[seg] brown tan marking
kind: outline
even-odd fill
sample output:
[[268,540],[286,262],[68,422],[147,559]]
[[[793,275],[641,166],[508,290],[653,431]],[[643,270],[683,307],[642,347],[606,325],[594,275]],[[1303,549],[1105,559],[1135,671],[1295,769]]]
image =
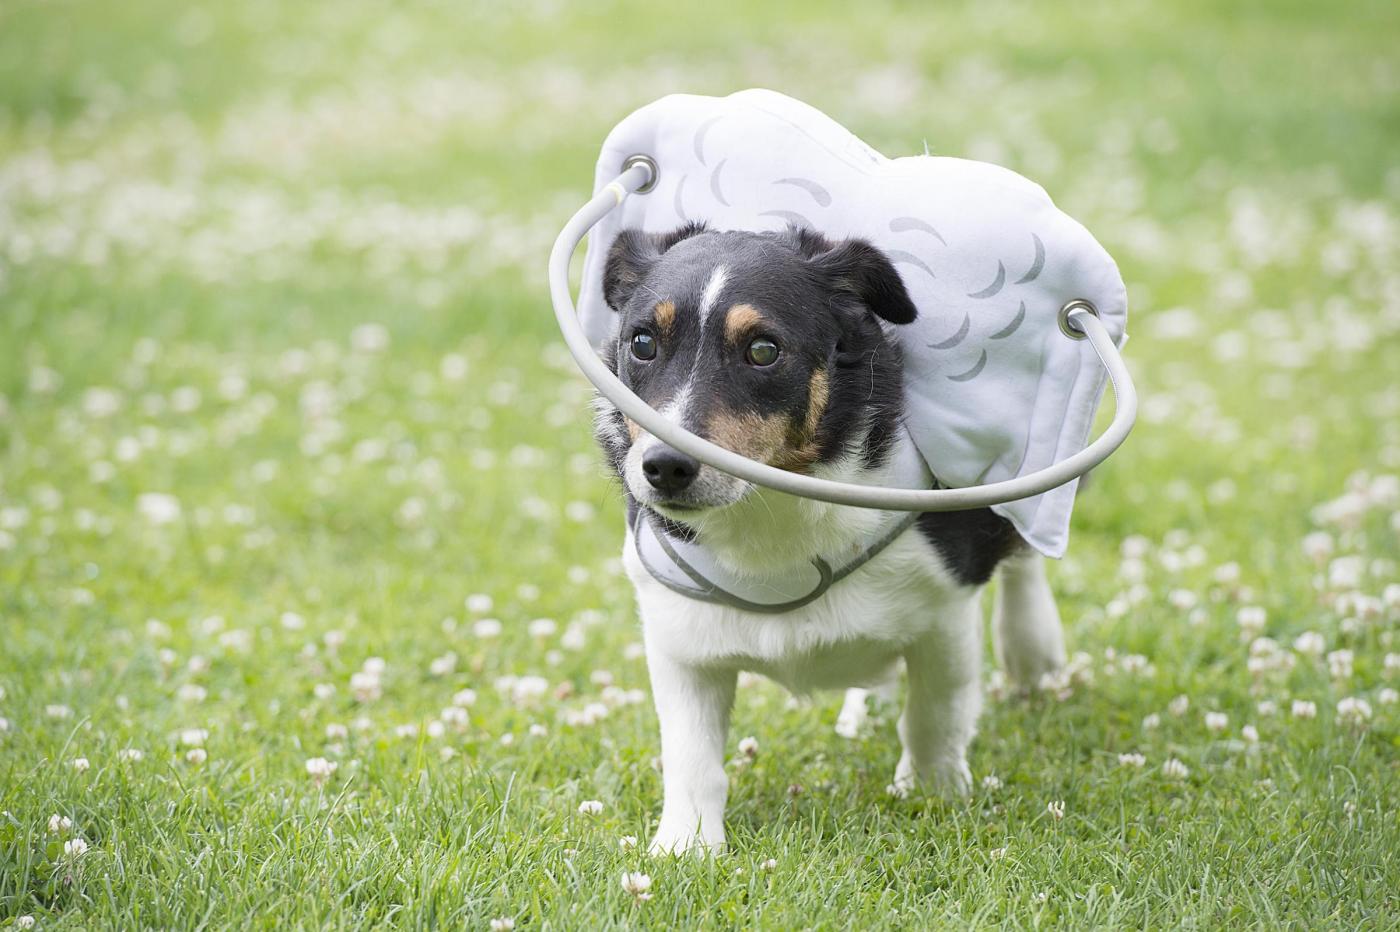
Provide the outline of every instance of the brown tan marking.
[[658,327],[664,333],[668,333],[671,329],[675,320],[676,310],[674,303],[670,301],[661,301],[654,306],[654,317]]
[[818,453],[816,443],[809,439],[794,436],[793,423],[786,415],[724,414],[711,415],[707,422],[708,439],[727,449],[763,463],[789,471],[801,471],[815,463]]
[[829,398],[829,385],[827,373],[824,369],[818,369],[812,373],[809,383],[809,404],[804,426],[807,440],[814,439],[823,414],[824,415]]
[[635,443],[642,432],[642,429],[639,424],[630,418],[625,418],[626,427],[631,440]]
[[757,328],[763,321],[763,315],[754,307],[744,302],[730,307],[726,313],[725,324],[725,332],[726,340],[732,344],[738,343],[741,338],[749,332]]

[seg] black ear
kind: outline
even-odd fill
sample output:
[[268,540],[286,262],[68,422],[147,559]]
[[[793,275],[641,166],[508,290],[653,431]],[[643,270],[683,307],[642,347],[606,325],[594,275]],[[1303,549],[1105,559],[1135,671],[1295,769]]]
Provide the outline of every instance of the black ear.
[[[863,305],[880,318],[895,324],[910,324],[917,318],[917,311],[895,267],[882,252],[865,240],[848,239],[832,245],[818,234],[797,230],[799,246],[823,275],[827,276],[833,288],[855,296]],[[829,248],[820,251],[820,244],[825,243]]]
[[621,230],[610,248],[605,266],[602,285],[605,301],[615,311],[621,311],[660,256],[679,242],[706,230],[705,223],[691,222],[675,230],[665,233],[648,233],[635,229]]

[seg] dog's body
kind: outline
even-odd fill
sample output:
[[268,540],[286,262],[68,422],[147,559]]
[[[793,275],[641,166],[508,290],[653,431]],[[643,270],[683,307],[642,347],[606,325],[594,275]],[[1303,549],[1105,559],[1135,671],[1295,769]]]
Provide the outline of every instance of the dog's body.
[[[727,779],[724,766],[729,714],[740,670],[762,673],[796,692],[849,688],[837,731],[852,735],[863,719],[867,688],[888,694],[902,659],[909,685],[899,730],[904,749],[893,783],[901,793],[922,779],[940,793],[964,795],[972,783],[965,757],[980,707],[981,589],[1001,565],[995,627],[998,652],[1014,680],[1028,685],[1065,662],[1059,619],[1040,561],[1003,518],[981,511],[925,515],[875,556],[807,605],[771,614],[695,599],[667,587],[643,564],[632,532],[623,559],[637,591],[655,702],[661,725],[665,802],[652,850],[675,851],[722,846]],[[610,358],[623,381],[671,419],[751,458],[825,478],[872,485],[894,484],[894,470],[913,442],[900,426],[901,361],[884,328],[913,320],[916,313],[895,271],[880,253],[859,240],[834,244],[804,230],[778,234],[714,233],[692,226],[662,237],[624,231],[610,253],[604,293],[623,319]],[[627,490],[630,520],[641,510],[665,532],[705,548],[718,566],[747,579],[781,578],[817,558],[837,567],[857,557],[893,516],[775,493],[718,472],[662,444],[600,400],[599,439]]]

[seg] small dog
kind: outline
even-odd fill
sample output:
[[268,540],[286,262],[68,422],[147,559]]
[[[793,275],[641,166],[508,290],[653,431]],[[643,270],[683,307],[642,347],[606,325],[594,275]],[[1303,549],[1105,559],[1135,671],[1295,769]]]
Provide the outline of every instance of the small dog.
[[[923,514],[901,528],[896,515],[776,493],[713,469],[657,440],[600,397],[596,436],[625,489],[629,529],[623,558],[640,606],[647,660],[661,730],[664,803],[651,851],[714,850],[724,845],[725,745],[738,672],[760,672],[800,694],[823,688],[848,688],[837,729],[849,737],[862,725],[868,691],[889,695],[902,659],[909,683],[898,729],[903,748],[892,785],[901,793],[920,783],[948,796],[966,795],[972,784],[966,756],[980,709],[981,591],[995,571],[1000,579],[993,626],[998,655],[1014,682],[1031,685],[1066,662],[1059,615],[1039,556],[1026,546],[1009,522],[988,510]],[[693,223],[668,234],[621,232],[609,251],[603,286],[606,302],[620,316],[616,339],[604,356],[621,380],[668,419],[735,452],[780,468],[835,480],[874,485],[895,484],[898,465],[918,456],[902,424],[902,358],[891,330],[918,314],[894,266],[873,245],[856,239],[834,242],[803,228],[777,233],[717,232]],[[641,521],[650,522],[645,532],[708,555],[714,573],[759,584],[823,566],[854,567],[815,597],[779,611],[758,610],[741,600],[703,600],[662,579],[640,551]]]

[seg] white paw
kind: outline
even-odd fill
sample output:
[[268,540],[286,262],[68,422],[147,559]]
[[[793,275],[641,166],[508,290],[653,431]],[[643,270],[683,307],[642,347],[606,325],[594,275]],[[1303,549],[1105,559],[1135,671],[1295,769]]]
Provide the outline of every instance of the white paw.
[[839,715],[835,725],[835,732],[838,736],[848,739],[855,739],[859,737],[863,726],[866,720],[866,716],[862,714],[848,713],[845,710]]
[[967,797],[971,794],[972,780],[970,769],[963,758],[944,760],[925,767],[922,773],[916,769],[911,757],[907,753],[902,755],[896,769],[894,780],[887,788],[888,793],[902,799],[919,786],[924,786],[931,792],[943,798],[953,800]]
[[693,853],[702,855],[719,853],[726,846],[723,833],[710,833],[698,832],[692,827],[669,826],[663,819],[648,847],[648,851],[651,856],[677,856]]

